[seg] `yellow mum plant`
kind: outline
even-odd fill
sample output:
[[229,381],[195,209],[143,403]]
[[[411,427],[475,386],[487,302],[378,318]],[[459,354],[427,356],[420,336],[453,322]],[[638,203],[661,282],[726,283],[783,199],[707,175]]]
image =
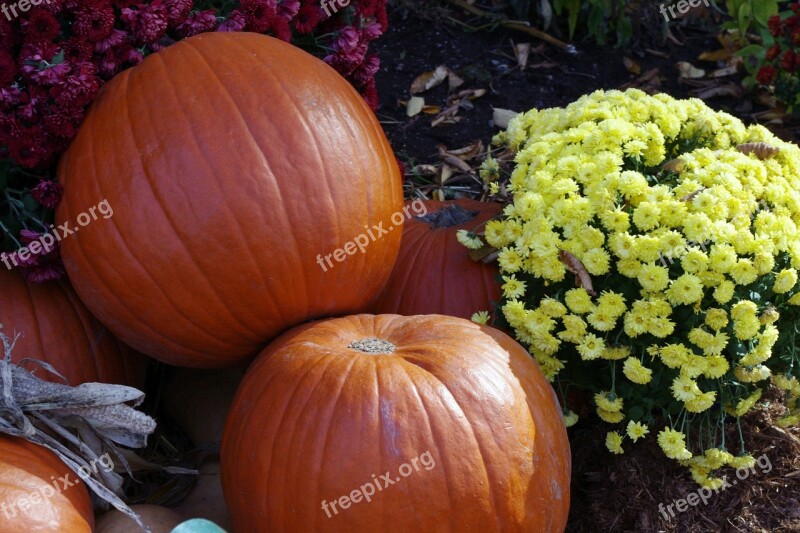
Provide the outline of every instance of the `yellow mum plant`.
[[[623,453],[626,444],[652,433],[667,456],[687,465],[698,482],[712,488],[721,482],[714,472],[725,465],[741,467],[752,462],[742,444],[725,441],[725,428],[753,407],[771,381],[786,392],[787,413],[780,423],[795,425],[800,417],[800,358],[797,351],[800,296],[797,275],[800,263],[800,148],[775,137],[762,126],[746,126],[729,114],[713,111],[698,99],[678,100],[663,94],[651,96],[639,90],[594,92],[563,108],[535,110],[516,116],[494,142],[515,152],[514,166],[505,188],[511,198],[501,219],[487,223],[483,238],[496,249],[504,286],[502,313],[520,341],[526,343],[548,378],[562,388],[575,385],[593,390],[598,416],[616,427],[606,435],[606,444],[613,453]],[[499,192],[496,169],[484,172],[491,194]],[[564,410],[569,423],[578,419],[572,411]],[[494,169],[491,158],[485,168]]]

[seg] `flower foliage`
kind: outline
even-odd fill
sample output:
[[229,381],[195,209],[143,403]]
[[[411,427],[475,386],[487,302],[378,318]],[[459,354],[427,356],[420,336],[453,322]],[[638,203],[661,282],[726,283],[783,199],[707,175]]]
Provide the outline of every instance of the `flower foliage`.
[[[742,465],[752,460],[739,448],[739,458],[726,450],[725,421],[736,421],[754,406],[771,381],[785,391],[788,409],[781,423],[795,425],[800,417],[800,359],[797,352],[800,297],[797,275],[800,263],[800,148],[777,138],[761,126],[746,127],[733,116],[712,110],[698,99],[677,100],[663,94],[650,96],[638,90],[595,92],[564,108],[533,110],[515,117],[494,142],[517,152],[507,187],[512,197],[501,219],[486,224],[484,239],[496,249],[504,282],[503,315],[520,341],[526,344],[548,378],[559,386],[576,385],[593,390],[597,415],[616,428],[607,434],[606,443],[610,451],[623,454],[626,443],[644,437],[650,429],[666,455],[690,467],[696,480],[709,487],[720,483],[713,471],[725,465]],[[566,419],[573,423],[578,418],[568,409]]]
[[[249,31],[267,34],[294,43],[323,58],[359,89],[373,109],[378,108],[374,76],[379,66],[377,55],[369,52],[369,45],[387,29],[386,0],[355,0],[327,15],[318,0],[243,0],[226,2],[202,0],[47,0],[23,12],[15,7],[0,14],[0,187],[0,250],[14,250],[20,246],[21,230],[44,232],[60,199],[61,187],[54,183],[54,163],[75,135],[89,105],[103,84],[125,69],[138,64],[144,57],[181,39],[208,31]],[[24,270],[37,266],[41,258],[35,255]]]
[[763,36],[766,47],[755,46],[759,51],[758,57],[760,66],[755,76],[755,80],[761,85],[771,87],[777,99],[786,104],[788,109],[796,114],[800,113],[800,0],[791,6],[791,10],[782,15],[773,15],[768,22],[768,35]]

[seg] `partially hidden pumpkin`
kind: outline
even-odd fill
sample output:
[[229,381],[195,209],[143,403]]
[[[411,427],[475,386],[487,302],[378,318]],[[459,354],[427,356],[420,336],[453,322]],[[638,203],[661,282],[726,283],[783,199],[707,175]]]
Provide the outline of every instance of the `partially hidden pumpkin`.
[[[68,275],[89,309],[125,342],[144,353],[178,366],[223,367],[254,356],[271,337],[308,319],[362,311],[383,287],[396,259],[402,232],[373,232],[367,247],[355,248],[354,240],[377,226],[386,230],[403,203],[399,167],[378,121],[358,92],[326,63],[278,39],[251,33],[203,33],[169,46],[111,80],[99,93],[71,146],[60,161],[58,175],[65,191],[56,219],[80,231],[63,239],[62,253]],[[91,216],[91,208],[99,206],[104,216]]]
[[231,408],[221,447],[222,485],[235,531],[424,531],[502,531],[559,532],[565,529],[569,506],[570,448],[555,394],[528,352],[499,330],[454,317],[440,316],[358,315],[307,324],[286,332],[263,351],[248,371]]
[[[39,284],[27,282],[18,270],[0,269],[0,322],[3,326],[3,333],[11,338],[20,333],[12,354],[12,361],[18,363],[25,358],[42,360],[66,378],[68,384],[74,386],[87,382],[97,382],[127,385],[143,388],[147,361],[145,357],[136,353],[118,339],[109,331],[88,311],[70,285],[67,280],[48,282]],[[26,368],[42,379],[61,382],[60,378],[33,364],[27,364]]]
[[73,472],[50,450],[22,439],[0,434],[0,533],[43,532],[66,533],[90,533],[95,525],[92,506],[88,491],[77,475]]
[[376,314],[393,313],[404,315],[429,314],[442,314],[469,319],[478,311],[491,311],[501,294],[496,264],[472,260],[469,256],[469,250],[457,241],[456,235],[458,230],[483,230],[483,225],[502,211],[498,203],[481,202],[469,199],[458,199],[447,201],[426,201],[414,211],[422,213],[404,222],[403,237],[399,254],[388,283],[371,310]]

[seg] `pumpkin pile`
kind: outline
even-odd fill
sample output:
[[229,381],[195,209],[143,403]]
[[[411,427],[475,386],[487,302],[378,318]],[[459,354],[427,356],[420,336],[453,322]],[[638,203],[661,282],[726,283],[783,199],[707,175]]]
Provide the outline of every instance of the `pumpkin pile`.
[[[376,309],[410,314],[440,312],[463,316],[488,308],[500,292],[491,272],[477,264],[453,262],[456,228],[473,228],[498,213],[496,208],[472,202],[428,207],[433,216],[414,221],[404,233],[394,220],[403,210],[401,179],[394,155],[375,116],[357,92],[329,66],[281,41],[254,33],[199,34],[162,50],[112,80],[101,91],[58,169],[65,196],[57,212],[58,224],[72,221],[103,199],[115,208],[113,217],[87,226],[61,243],[65,267],[80,300],[115,335],[136,350],[172,365],[197,368],[230,367],[254,359],[237,391],[228,415],[221,446],[222,484],[234,531],[336,531],[413,530],[564,531],[569,504],[570,449],[555,394],[529,354],[505,333],[456,317],[433,314],[412,316],[362,314]],[[414,262],[418,247],[443,266],[442,278],[416,283],[398,278],[406,268],[395,260]],[[476,294],[458,294],[455,279],[468,274]],[[346,245],[369,233],[370,245],[357,249]],[[322,269],[317,258],[333,252],[333,268]],[[422,305],[425,293],[441,307]]]

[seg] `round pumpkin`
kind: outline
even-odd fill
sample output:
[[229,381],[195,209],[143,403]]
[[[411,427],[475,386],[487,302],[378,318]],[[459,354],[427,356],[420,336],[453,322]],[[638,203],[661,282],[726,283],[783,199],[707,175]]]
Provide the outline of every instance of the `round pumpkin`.
[[0,435],[0,533],[41,532],[74,533],[90,533],[95,525],[92,506],[88,491],[77,475],[73,472],[50,450],[19,438]]
[[423,213],[405,221],[400,251],[389,281],[372,309],[375,314],[398,314],[405,315],[428,314],[442,314],[469,319],[477,311],[491,311],[495,302],[499,301],[501,292],[496,264],[473,261],[468,255],[469,250],[458,242],[456,236],[458,230],[463,229],[470,231],[482,228],[483,224],[500,213],[502,209],[498,203],[481,202],[469,199],[458,199],[449,201],[427,201],[413,211]]
[[[12,353],[12,361],[18,362],[26,358],[37,359],[46,362],[67,379],[68,383],[73,386],[87,382],[98,382],[128,385],[140,388],[144,385],[146,358],[134,352],[111,333],[88,311],[66,280],[38,284],[27,282],[18,270],[0,269],[0,322],[6,335],[13,338],[16,332],[21,334]],[[39,377],[48,381],[62,382],[58,377],[32,364],[24,366]]]
[[530,355],[510,337],[490,327],[447,316],[358,315],[311,323],[292,329],[270,344],[248,370],[230,412],[221,446],[222,485],[235,531],[372,531],[389,528],[394,531],[528,531],[540,533],[564,531],[569,508],[570,448],[555,394]]
[[[63,239],[62,255],[70,279],[89,309],[123,340],[141,352],[178,366],[211,368],[231,365],[256,354],[273,336],[308,319],[362,311],[383,288],[396,258],[402,233],[390,231],[392,216],[402,208],[402,188],[398,165],[378,121],[358,92],[326,63],[278,39],[250,33],[204,33],[169,46],[111,80],[94,101],[75,139],[60,161],[58,175],[65,190],[56,220],[80,231]],[[353,240],[372,231],[362,253]]]

